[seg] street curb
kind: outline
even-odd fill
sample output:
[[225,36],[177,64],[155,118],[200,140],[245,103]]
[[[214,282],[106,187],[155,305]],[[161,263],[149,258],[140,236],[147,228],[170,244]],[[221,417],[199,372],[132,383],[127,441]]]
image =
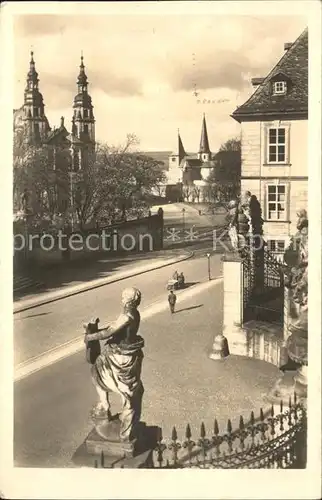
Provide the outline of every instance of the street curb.
[[143,274],[147,273],[154,270],[163,268],[173,264],[187,260],[194,256],[194,252],[190,250],[187,254],[180,258],[171,260],[159,266],[149,268],[150,269],[132,273],[125,276],[113,279],[106,278],[106,282],[97,284],[88,285],[88,286],[82,289],[68,292],[68,290],[60,296],[55,297],[41,300],[33,304],[28,305],[19,307],[19,305],[14,309],[13,314],[15,314],[35,308],[44,305],[70,297],[82,293],[114,283],[120,281]]

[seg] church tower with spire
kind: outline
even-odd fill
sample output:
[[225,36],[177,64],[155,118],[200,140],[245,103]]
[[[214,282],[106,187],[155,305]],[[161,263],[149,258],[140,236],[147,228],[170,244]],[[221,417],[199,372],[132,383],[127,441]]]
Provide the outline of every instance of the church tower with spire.
[[186,154],[182,141],[180,134],[178,129],[178,138],[177,136],[178,145],[177,150],[172,153],[169,158],[169,169],[173,168],[177,168],[179,167],[181,162],[186,155]]
[[87,145],[90,149],[94,150],[95,144],[95,122],[91,97],[88,93],[88,82],[82,55],[81,56],[80,70],[77,81],[78,92],[74,99],[73,109],[74,109],[72,122],[73,134],[80,140]]
[[177,145],[177,149],[169,157],[169,161],[168,182],[178,183],[176,182],[181,181],[182,176],[182,172],[181,165],[182,161],[187,155],[184,148],[180,134],[178,129]]
[[207,129],[205,114],[203,116],[202,129],[201,134],[200,145],[198,154],[198,158],[203,162],[209,162],[211,159],[211,153],[210,149],[209,144]]
[[44,111],[44,107],[43,97],[39,90],[39,83],[38,74],[36,70],[33,56],[33,52],[31,52],[30,68],[28,73],[24,95],[23,116],[24,127],[27,141],[33,144],[41,144],[42,142],[47,136],[50,130],[50,127]]

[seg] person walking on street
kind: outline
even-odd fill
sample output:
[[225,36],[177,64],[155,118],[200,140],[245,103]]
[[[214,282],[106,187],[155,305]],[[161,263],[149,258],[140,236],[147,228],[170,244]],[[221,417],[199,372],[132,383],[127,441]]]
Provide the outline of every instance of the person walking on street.
[[171,290],[169,295],[168,296],[168,300],[171,314],[173,314],[175,311],[175,306],[177,298],[173,291],[174,290]]

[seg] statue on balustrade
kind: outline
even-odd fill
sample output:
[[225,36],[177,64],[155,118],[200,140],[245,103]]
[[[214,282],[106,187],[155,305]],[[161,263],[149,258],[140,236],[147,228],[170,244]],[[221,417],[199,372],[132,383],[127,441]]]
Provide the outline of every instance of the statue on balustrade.
[[291,291],[292,300],[300,307],[307,305],[308,295],[308,220],[306,210],[301,210],[298,214],[298,220],[297,227],[298,231],[295,236],[291,238],[291,242],[285,252],[284,256],[284,260],[287,266],[286,273],[286,279],[285,284]]
[[[106,432],[108,431],[108,422],[113,420],[110,409],[109,392],[117,393],[121,399],[123,408],[119,416],[120,426],[120,441],[129,442],[136,438],[137,425],[140,421],[142,401],[144,390],[141,378],[141,372],[143,357],[144,340],[138,333],[140,322],[140,314],[138,310],[141,300],[141,292],[135,288],[126,288],[122,294],[122,300],[123,310],[115,322],[103,329],[98,329],[98,319],[84,325],[86,331],[85,340],[87,351],[87,361],[92,364],[91,371],[92,380],[99,399],[98,403],[92,413],[93,421],[98,423],[95,428],[104,439],[104,432],[99,424],[100,419],[104,420]],[[105,340],[105,343],[101,350],[99,341]]]
[[[228,209],[229,235],[234,250],[242,253],[246,246],[250,247],[255,239],[258,238],[262,239],[263,229],[263,222],[260,204],[256,196],[252,195],[250,191],[246,191],[240,200],[232,200],[228,205]],[[260,243],[255,243],[257,249],[264,248],[261,240]]]
[[[277,383],[272,393],[273,398],[288,399],[289,396],[296,392],[299,398],[305,399],[307,395],[308,338],[308,219],[305,209],[298,213],[297,234],[292,238],[290,243],[284,254],[284,260],[287,267],[285,273],[285,285],[289,290],[289,310],[290,318],[287,327],[286,349],[289,357],[287,364],[283,366],[282,371],[286,373]],[[295,369],[297,370],[295,374],[289,377]]]

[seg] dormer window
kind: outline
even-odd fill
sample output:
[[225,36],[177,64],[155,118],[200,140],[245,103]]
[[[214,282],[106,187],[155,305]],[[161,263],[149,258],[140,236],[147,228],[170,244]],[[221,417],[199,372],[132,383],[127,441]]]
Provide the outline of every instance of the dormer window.
[[273,91],[275,95],[281,95],[286,94],[287,88],[287,86],[286,81],[275,81],[273,85]]

